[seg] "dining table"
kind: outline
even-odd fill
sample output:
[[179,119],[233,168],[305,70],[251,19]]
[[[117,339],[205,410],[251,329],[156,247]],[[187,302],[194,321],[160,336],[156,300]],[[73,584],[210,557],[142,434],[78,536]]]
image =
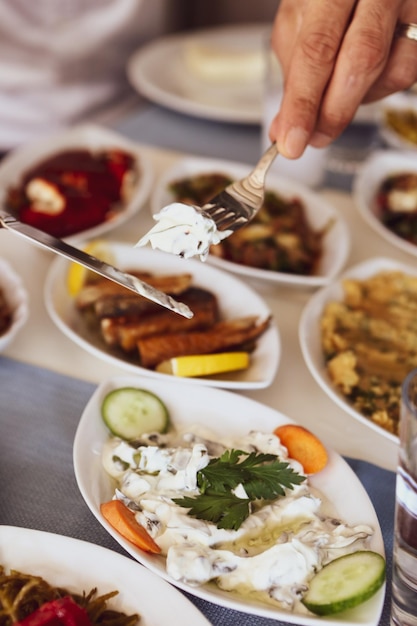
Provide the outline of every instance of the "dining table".
[[[123,374],[121,366],[87,351],[61,332],[50,318],[45,305],[44,287],[47,273],[56,255],[5,230],[0,230],[0,256],[8,261],[21,277],[29,295],[29,319],[14,341],[0,356],[0,477],[1,483],[0,524],[42,530],[88,541],[128,556],[91,513],[78,490],[73,467],[73,439],[83,410],[94,391],[104,379]],[[298,337],[298,323],[303,310],[314,290],[265,282],[253,282],[252,286],[264,298],[279,329],[282,353],[275,379],[268,388],[232,391],[256,400],[279,411],[313,431],[328,446],[344,457],[365,488],[378,516],[386,549],[387,577],[385,602],[379,625],[389,625],[391,574],[397,443],[351,416],[326,395],[311,375],[303,359]],[[226,159],[254,165],[261,154],[260,126],[209,120],[182,114],[144,100],[126,117],[113,124],[113,129],[136,142],[153,167],[155,187],[160,176],[181,158],[194,156]],[[360,218],[352,196],[351,177],[328,170],[323,186],[315,190],[342,215],[350,230],[351,244],[347,267],[373,257],[388,257],[410,264],[410,256],[382,239]],[[277,621],[212,603],[182,591],[214,626],[267,626]],[[149,203],[138,213],[105,236],[111,240],[133,244],[153,223]]]

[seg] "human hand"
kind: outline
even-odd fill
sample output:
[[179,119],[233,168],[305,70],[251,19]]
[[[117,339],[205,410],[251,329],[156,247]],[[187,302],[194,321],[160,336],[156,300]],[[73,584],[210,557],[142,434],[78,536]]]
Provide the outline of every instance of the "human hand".
[[396,23],[417,23],[417,0],[281,0],[274,24],[272,36],[272,47],[282,66],[285,88],[280,110],[270,126],[270,139],[276,140],[281,154],[289,158],[298,158],[308,144],[317,147],[327,146],[340,135],[353,118],[360,104],[373,102],[395,92],[409,88],[417,79],[417,41],[395,36]]

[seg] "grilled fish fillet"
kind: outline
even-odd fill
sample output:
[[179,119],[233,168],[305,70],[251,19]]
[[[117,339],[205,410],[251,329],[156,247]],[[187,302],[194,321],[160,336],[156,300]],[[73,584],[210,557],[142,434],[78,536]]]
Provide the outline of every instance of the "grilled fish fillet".
[[241,345],[257,339],[269,326],[270,317],[259,323],[256,315],[229,321],[218,322],[206,331],[194,331],[186,333],[180,332],[147,337],[138,340],[137,344],[141,365],[148,368],[153,368],[162,361],[179,356],[211,353],[238,349]]
[[148,315],[158,313],[162,309],[160,305],[141,297],[132,294],[126,294],[112,295],[101,297],[94,303],[94,313],[100,321],[105,318],[125,318],[137,318],[144,315]]
[[[105,278],[101,278],[93,282],[84,286],[78,294],[75,303],[79,311],[92,306],[101,299],[107,297],[120,297],[127,296],[132,293],[126,288]],[[147,273],[127,270],[127,272],[146,282],[162,292],[177,296],[190,287],[192,280],[192,274],[154,275]],[[143,301],[147,300],[138,295],[133,295],[139,302]]]
[[101,320],[101,329],[102,335],[107,344],[114,346],[119,346],[126,351],[131,351],[135,349],[138,340],[144,337],[152,335],[160,335],[165,333],[188,332],[192,330],[208,328],[217,322],[219,318],[219,311],[216,297],[211,292],[197,287],[192,287],[182,294],[182,301],[190,307],[195,315],[189,320],[157,305],[157,310],[153,309],[151,313],[147,311],[141,316],[133,318],[120,317],[116,318],[105,318]]

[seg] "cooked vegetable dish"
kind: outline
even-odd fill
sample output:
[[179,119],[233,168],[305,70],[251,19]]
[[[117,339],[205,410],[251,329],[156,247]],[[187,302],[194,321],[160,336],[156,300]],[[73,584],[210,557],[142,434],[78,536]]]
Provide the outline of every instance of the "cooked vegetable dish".
[[88,626],[96,625],[109,626],[134,626],[140,619],[137,614],[129,615],[109,608],[107,602],[119,592],[115,591],[99,596],[96,589],[92,589],[89,593],[74,593],[62,588],[54,587],[41,577],[13,570],[7,574],[4,567],[0,565],[0,626],[11,626],[15,624],[27,626]]
[[332,301],[326,305],[321,320],[321,340],[328,373],[334,384],[358,412],[393,434],[398,434],[400,396],[402,382],[411,369],[417,366],[417,277],[396,271],[379,273],[365,280],[347,279],[343,281],[344,301]]
[[377,213],[384,225],[394,233],[403,239],[413,244],[417,244],[417,173],[411,172],[398,173],[393,174],[385,179],[379,189],[376,197]]
[[[218,244],[211,247],[210,253],[236,263],[260,269],[303,275],[315,275],[321,257],[324,231],[313,231],[306,218],[304,204],[297,198],[287,199],[274,192],[266,190],[264,205],[251,223],[235,232]],[[175,181],[168,186],[177,201],[202,206],[233,181],[222,173],[212,173],[199,175]]]
[[398,110],[390,109],[386,111],[385,117],[387,126],[398,134],[402,138],[409,142],[413,143],[417,145],[417,112],[412,109]]

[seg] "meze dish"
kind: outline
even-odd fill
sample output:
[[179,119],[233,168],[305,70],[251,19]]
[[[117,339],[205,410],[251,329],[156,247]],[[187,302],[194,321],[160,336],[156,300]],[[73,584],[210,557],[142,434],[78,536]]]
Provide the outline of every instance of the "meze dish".
[[417,245],[417,172],[411,171],[405,171],[389,174],[382,182],[377,192],[375,200],[376,206],[376,214],[384,225],[397,236],[414,245]]
[[[109,621],[116,626],[117,613],[127,616],[127,620],[131,623],[134,615],[140,618],[136,626],[155,626],[155,624],[170,624],[174,626],[181,626],[185,623],[200,626],[208,626],[208,622],[192,603],[173,587],[138,564],[133,560],[104,547],[62,535],[25,528],[0,525],[0,561],[7,577],[11,571],[19,571],[23,576],[30,575],[30,580],[18,597],[19,604],[26,592],[32,599],[39,582],[46,590],[66,589],[70,594],[80,595],[85,591],[87,595],[92,590],[97,590],[91,606],[99,614],[104,607],[103,599],[106,603],[106,609],[111,613],[104,616],[109,626]],[[10,626],[6,612],[0,618],[1,626]],[[156,597],[163,597],[165,602],[155,602]],[[2,593],[2,600],[6,598],[8,594]],[[71,626],[77,626],[72,619]],[[96,601],[100,595],[103,600]],[[39,579],[47,582],[41,584]]]
[[394,441],[398,441],[398,430],[400,411],[401,384],[406,374],[417,365],[415,333],[416,329],[415,311],[417,306],[417,275],[415,268],[387,259],[370,259],[350,269],[338,282],[316,294],[305,307],[300,323],[300,338],[303,355],[310,370],[323,389],[345,410],[361,421]]
[[[239,317],[228,320],[221,318],[220,305],[213,291],[196,286],[191,273],[154,274],[138,269],[127,268],[127,272],[172,296],[178,297],[192,309],[193,316],[190,320],[163,309],[158,305],[135,294],[131,294],[125,289],[104,278],[93,276],[83,284],[74,299],[75,306],[93,332],[99,333],[109,348],[125,352],[127,356],[137,359],[138,364],[148,369],[181,375],[186,369],[180,367],[186,359],[192,359],[196,367],[195,375],[201,374],[199,364],[208,362],[209,355],[216,355],[219,369],[207,370],[207,374],[222,373],[220,356],[229,356],[229,360],[225,359],[225,365],[230,365],[229,370],[233,370],[233,362],[237,362],[237,369],[241,369],[235,354],[244,353],[248,358],[243,362],[246,368],[249,364],[249,351],[253,351],[259,338],[269,326],[270,319],[259,320],[255,317]],[[188,375],[193,375],[191,368]]]
[[385,100],[380,112],[380,125],[379,130],[383,140],[392,148],[412,151],[417,148],[417,94],[410,92],[402,92],[392,95]]
[[118,594],[117,589],[100,596],[96,588],[87,590],[81,589],[74,591],[51,584],[44,577],[12,569],[8,570],[0,564],[0,625],[5,626],[49,626],[53,623],[57,626],[91,626],[99,624],[103,626],[135,626],[141,618],[137,613],[129,615],[121,611],[117,611],[109,607],[109,601]]
[[151,165],[137,145],[115,132],[92,124],[84,124],[58,133],[52,134],[41,140],[19,147],[4,158],[0,165],[0,194],[4,208],[21,221],[67,241],[76,241],[99,236],[124,222],[142,207],[150,192],[153,174]]
[[134,156],[125,150],[110,148],[95,151],[84,148],[72,148],[58,151],[37,163],[23,174],[19,183],[9,188],[6,197],[7,209],[21,221],[60,238],[67,237],[96,226],[114,217],[130,199],[132,191],[139,176]]
[[387,129],[388,129],[397,134],[399,139],[410,144],[410,148],[417,147],[417,111],[411,107],[398,110],[399,109],[387,109],[385,112],[385,122]]
[[[248,266],[266,270],[305,275],[316,275],[323,250],[323,239],[327,228],[331,228],[331,221],[324,229],[318,230],[311,228],[306,218],[305,207],[298,197],[285,198],[278,192],[267,190],[262,208],[250,223],[222,240],[217,244],[210,247],[210,253],[223,259]],[[199,206],[203,206],[212,198],[234,181],[220,172],[201,174],[173,181],[168,188],[173,195],[176,202]]]
[[[219,240],[212,246],[199,245],[198,251],[207,249],[210,253],[207,258],[209,262],[235,273],[256,279],[301,286],[318,286],[327,282],[332,276],[337,275],[345,263],[349,246],[349,232],[340,215],[322,198],[310,190],[296,183],[269,173],[267,177],[265,205],[251,223],[225,238],[220,231],[215,231]],[[248,174],[251,167],[229,161],[189,157],[176,163],[162,175],[152,196],[152,211],[155,217],[159,212],[163,215],[166,206],[183,207],[177,217],[189,218],[188,214],[183,215],[184,207],[190,208],[190,204],[201,205],[226,186],[228,182],[240,179]],[[206,241],[211,234],[210,230],[206,232],[199,220],[196,241]],[[189,254],[193,252],[188,243],[190,236],[184,237],[178,236],[177,244]],[[141,241],[146,244],[150,236],[145,235]],[[154,228],[158,230],[160,226],[158,222]],[[155,240],[156,247],[161,242]]]
[[[309,431],[294,424],[278,426],[271,434],[254,430],[233,441],[196,425],[183,429],[176,428],[162,399],[143,388],[122,387],[108,393],[103,400],[102,415],[111,435],[102,452],[103,468],[116,482],[115,496],[100,505],[100,512],[113,528],[142,550],[166,556],[167,573],[173,579],[194,586],[213,582],[225,591],[258,596],[260,600],[299,613],[304,606],[312,613],[321,615],[337,613],[356,606],[376,593],[384,581],[385,567],[383,556],[365,549],[373,529],[365,525],[351,527],[333,515],[325,514],[328,504],[320,493],[311,491],[306,470],[300,460],[311,466],[312,474],[321,471],[327,465],[327,453],[321,442]],[[334,590],[321,586],[320,579],[326,580],[331,565]],[[345,567],[356,578],[355,585],[345,575]]]
[[416,160],[410,153],[395,151],[378,151],[368,158],[355,178],[353,186],[353,194],[356,205],[361,215],[374,231],[397,248],[414,256],[417,255],[417,173]]
[[175,314],[167,314],[165,310],[102,280],[84,285],[85,273],[78,268],[58,258],[53,264],[46,284],[47,308],[53,319],[66,334],[90,351],[127,368],[145,372],[150,376],[167,377],[177,375],[188,381],[204,381],[208,385],[222,385],[241,388],[262,387],[271,383],[278,365],[280,348],[278,331],[267,306],[255,291],[216,269],[193,260],[187,261],[158,252],[133,248],[129,245],[106,242],[104,248],[107,258],[112,255],[114,265],[133,272],[141,272],[147,282],[153,281],[164,291],[171,290],[176,299],[186,299],[195,314],[191,320],[184,320]]
[[[91,510],[119,543],[141,562],[177,586],[205,599],[251,613],[302,624],[314,618],[303,602],[314,572],[325,569],[325,563],[347,553],[366,553],[365,560],[376,558],[373,582],[363,580],[355,590],[345,588],[347,594],[336,608],[336,598],[328,596],[311,602],[315,613],[331,613],[357,604],[359,598],[364,599],[375,582],[375,590],[383,581],[384,562],[378,522],[366,497],[343,461],[303,428],[296,425],[296,442],[305,441],[301,457],[290,442],[294,436],[285,432],[292,424],[289,419],[253,401],[220,390],[192,387],[186,395],[171,383],[122,377],[103,383],[90,401],[81,419],[74,444],[74,461],[78,485]],[[338,619],[350,624],[366,616],[365,622],[373,623],[382,596],[378,593]],[[289,449],[298,458],[317,457],[314,473],[307,475],[301,463],[288,455]],[[156,408],[157,421],[147,425],[167,432],[146,432],[147,417],[153,415],[150,406]],[[340,479],[344,486],[344,496],[340,497]],[[102,468],[97,455],[102,450]]]
[[[123,387],[109,392],[103,399],[102,416],[112,435],[101,453],[104,469],[116,483],[115,496],[99,506],[104,518],[123,536],[141,549],[166,556],[167,573],[172,578],[193,586],[214,582],[225,591],[257,595],[262,600],[292,611],[301,611],[302,606],[319,615],[337,613],[357,605],[377,591],[384,581],[384,558],[364,549],[373,530],[364,524],[350,527],[341,520],[325,514],[326,503],[321,495],[311,491],[304,463],[310,466],[312,473],[323,470],[327,463],[327,450],[312,433],[294,424],[278,426],[271,434],[254,430],[233,441],[198,426],[176,428],[162,399],[145,389],[134,387]],[[315,591],[316,582],[326,575],[328,565],[332,567],[334,590]],[[357,588],[344,579],[344,566],[348,555],[359,584]],[[360,572],[373,572],[370,580]],[[344,585],[343,595],[336,591]],[[289,456],[289,444],[294,456]]]

